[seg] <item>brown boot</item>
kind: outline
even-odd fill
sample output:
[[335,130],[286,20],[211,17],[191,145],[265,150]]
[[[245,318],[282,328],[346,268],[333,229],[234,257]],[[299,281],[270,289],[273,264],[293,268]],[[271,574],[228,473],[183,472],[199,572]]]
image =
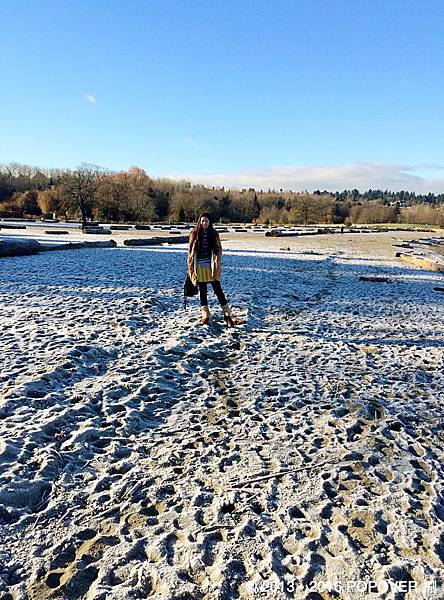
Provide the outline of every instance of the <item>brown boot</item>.
[[209,321],[210,317],[210,312],[208,306],[202,306],[201,309],[201,314],[200,325],[207,325]]
[[226,323],[228,328],[230,328],[234,327],[234,323],[232,319],[230,309],[227,303],[226,305],[222,306],[222,308],[224,315],[224,319]]

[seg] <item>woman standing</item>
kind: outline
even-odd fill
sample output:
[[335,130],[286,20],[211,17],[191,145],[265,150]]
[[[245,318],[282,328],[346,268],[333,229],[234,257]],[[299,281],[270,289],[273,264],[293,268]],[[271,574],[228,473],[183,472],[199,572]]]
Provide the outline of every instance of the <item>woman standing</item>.
[[195,227],[190,234],[188,257],[188,270],[190,278],[194,285],[198,285],[199,289],[201,308],[201,317],[200,324],[204,325],[209,322],[210,314],[208,306],[207,291],[207,284],[210,283],[222,308],[224,315],[224,319],[228,327],[234,327],[234,325],[226,298],[222,290],[220,282],[221,274],[221,264],[222,248],[219,235],[213,226],[211,216],[207,213],[203,213],[199,218]]

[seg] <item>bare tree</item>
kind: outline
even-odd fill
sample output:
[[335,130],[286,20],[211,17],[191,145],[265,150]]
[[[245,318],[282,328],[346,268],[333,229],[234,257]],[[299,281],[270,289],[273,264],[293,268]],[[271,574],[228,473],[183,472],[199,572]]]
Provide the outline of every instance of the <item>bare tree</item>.
[[310,203],[310,198],[306,195],[302,195],[296,199],[295,206],[296,222],[301,222],[305,225],[309,225],[309,218],[311,206]]
[[[53,213],[59,214],[63,214],[65,208],[60,188],[55,186],[49,188],[38,192],[38,200],[39,206],[44,214]],[[66,212],[65,215],[66,218]]]
[[92,217],[93,208],[96,195],[99,186],[107,171],[101,167],[87,163],[83,163],[79,168],[74,171],[69,171],[62,176],[61,183],[61,190],[64,202],[66,208],[76,209],[80,214],[82,222],[82,226],[85,227],[88,219]]

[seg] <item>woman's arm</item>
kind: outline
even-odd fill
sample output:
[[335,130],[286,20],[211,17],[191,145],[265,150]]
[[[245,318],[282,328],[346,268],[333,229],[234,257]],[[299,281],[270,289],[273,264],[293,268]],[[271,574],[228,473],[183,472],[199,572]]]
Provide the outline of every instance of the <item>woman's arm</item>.
[[194,260],[196,245],[196,240],[195,236],[194,231],[191,231],[189,239],[188,257],[187,259],[188,273],[193,282],[194,283],[197,278],[197,273],[196,275]]
[[219,261],[222,255],[222,247],[219,234],[216,230],[215,232],[214,245],[214,251],[215,255],[218,257]]
[[219,234],[215,231],[214,245],[213,252],[212,271],[212,275],[216,281],[220,281],[221,275],[221,267],[222,247]]

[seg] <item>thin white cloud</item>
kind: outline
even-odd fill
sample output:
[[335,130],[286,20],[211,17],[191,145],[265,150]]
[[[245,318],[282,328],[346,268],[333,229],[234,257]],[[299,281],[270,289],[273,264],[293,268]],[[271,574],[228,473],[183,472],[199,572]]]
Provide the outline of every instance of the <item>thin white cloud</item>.
[[[280,189],[297,191],[306,190],[310,192],[318,189],[332,191],[357,188],[360,192],[370,189],[388,189],[394,191],[404,190],[419,193],[444,193],[444,179],[439,172],[444,169],[444,165],[430,164],[407,165],[364,162],[359,162],[347,165],[299,166],[300,165],[275,166],[265,169],[251,169],[236,173],[197,174],[185,177],[193,182],[213,186],[219,186],[227,188],[247,188],[252,187],[263,190],[272,189]],[[426,177],[423,172],[428,172]]]
[[191,137],[187,137],[186,140],[187,144],[191,146],[193,149],[197,150],[199,147],[199,145],[197,141],[193,138]]
[[90,94],[85,94],[84,98],[85,100],[86,101],[90,103],[95,104],[97,103],[96,97]]

